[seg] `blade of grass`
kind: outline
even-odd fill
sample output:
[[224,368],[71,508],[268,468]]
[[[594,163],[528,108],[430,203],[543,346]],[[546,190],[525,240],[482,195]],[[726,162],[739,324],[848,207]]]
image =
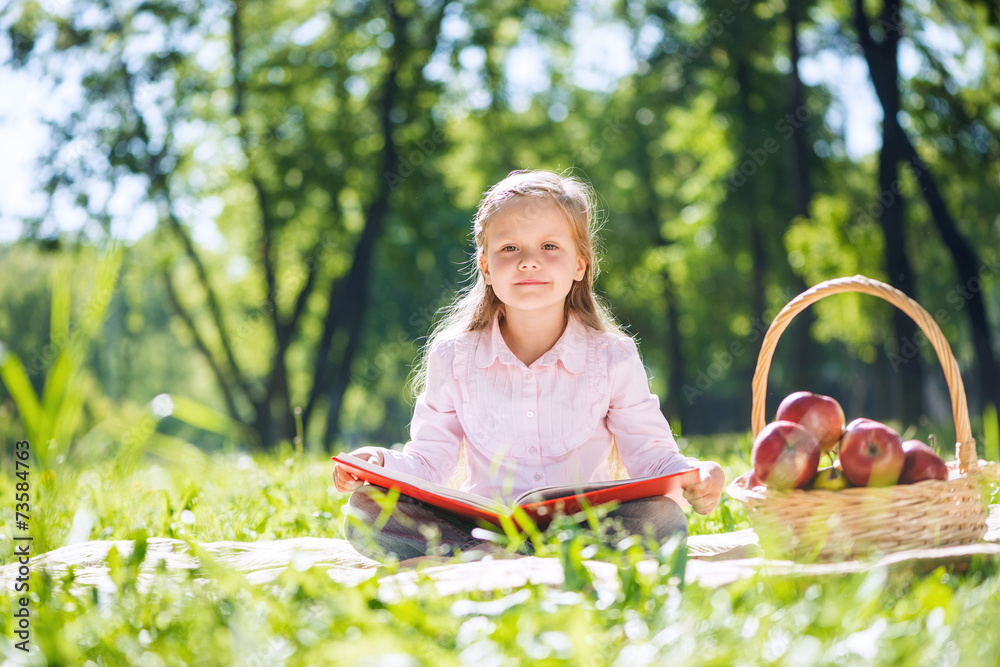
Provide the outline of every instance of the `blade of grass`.
[[1000,460],[1000,425],[998,425],[997,409],[991,404],[987,403],[983,411],[984,449],[984,454],[985,460],[992,461],[996,461]]
[[247,436],[245,427],[224,414],[202,403],[187,397],[178,395],[168,395],[173,407],[170,416],[196,427],[235,440]]
[[31,383],[19,357],[0,342],[0,377],[15,403],[20,414],[28,438],[36,444],[41,444],[44,435],[48,428],[47,418],[38,397]]
[[52,297],[50,309],[50,344],[63,347],[67,344],[70,334],[71,299],[71,286],[67,268],[65,265],[55,270],[52,275]]
[[57,416],[64,399],[66,389],[73,371],[73,364],[65,348],[58,354],[49,371],[42,391],[41,404],[46,415],[51,419]]

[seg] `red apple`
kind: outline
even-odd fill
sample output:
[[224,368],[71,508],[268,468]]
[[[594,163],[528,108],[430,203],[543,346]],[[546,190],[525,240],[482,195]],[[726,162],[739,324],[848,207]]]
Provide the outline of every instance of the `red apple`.
[[776,420],[790,421],[800,424],[815,436],[822,451],[827,452],[833,449],[839,441],[844,430],[846,421],[843,409],[837,401],[831,397],[800,390],[786,396],[779,405],[776,416]]
[[900,436],[891,428],[879,422],[867,419],[853,420],[842,436],[839,451],[841,464],[849,481],[856,486],[889,486],[896,483],[903,468],[905,457]]
[[903,484],[908,484],[928,480],[948,480],[949,472],[944,460],[927,445],[919,440],[906,440],[902,445],[905,459],[899,482]]
[[817,471],[820,455],[819,445],[815,437],[801,425],[786,421],[775,421],[764,427],[755,438],[751,454],[751,459],[755,473],[759,480],[769,487],[781,490],[800,488],[808,484]]

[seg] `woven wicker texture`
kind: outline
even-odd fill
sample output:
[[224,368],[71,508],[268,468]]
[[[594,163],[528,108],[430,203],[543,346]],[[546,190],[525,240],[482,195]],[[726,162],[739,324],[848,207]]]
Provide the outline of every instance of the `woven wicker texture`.
[[975,442],[972,437],[965,392],[957,362],[943,333],[925,309],[894,287],[860,275],[823,282],[798,295],[779,312],[764,336],[752,385],[752,428],[755,437],[766,425],[765,412],[766,386],[773,354],[780,336],[794,317],[811,304],[832,294],[858,292],[879,297],[911,316],[930,341],[943,368],[949,390],[956,431],[956,461],[949,465],[953,472],[949,481],[929,481],[883,488],[855,488],[838,491],[819,490],[782,492],[747,486],[749,472],[732,482],[726,492],[746,505],[765,551],[802,559],[828,560],[855,557],[875,552],[969,544],[979,541],[986,532],[987,507],[983,504]]

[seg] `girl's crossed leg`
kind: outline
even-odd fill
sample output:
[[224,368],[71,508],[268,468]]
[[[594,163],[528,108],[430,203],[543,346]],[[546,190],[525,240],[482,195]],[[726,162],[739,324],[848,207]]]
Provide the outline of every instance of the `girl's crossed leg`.
[[[474,523],[407,496],[399,496],[393,509],[387,511],[380,500],[389,495],[387,490],[378,486],[366,485],[353,492],[346,507],[345,533],[350,543],[363,555],[382,562],[389,555],[400,561],[425,556],[451,556],[472,551],[496,555],[511,555],[510,551],[492,542],[473,537]],[[668,497],[652,497],[624,503],[607,514],[608,521],[602,523],[601,541],[612,547],[627,536],[652,537],[657,544],[663,544],[676,535],[687,536],[686,518],[680,507]],[[527,555],[533,553],[533,546],[528,541],[520,552]]]

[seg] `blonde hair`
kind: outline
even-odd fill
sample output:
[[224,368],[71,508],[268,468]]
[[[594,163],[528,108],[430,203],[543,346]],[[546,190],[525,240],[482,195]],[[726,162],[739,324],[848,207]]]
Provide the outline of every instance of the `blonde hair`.
[[511,173],[485,193],[473,221],[475,252],[471,258],[474,282],[459,292],[452,304],[444,309],[444,315],[428,338],[412,382],[415,396],[422,392],[426,384],[427,355],[437,341],[490,327],[496,314],[504,315],[504,305],[486,281],[478,262],[484,252],[490,224],[497,216],[515,206],[525,204],[532,208],[553,202],[562,210],[570,224],[578,253],[587,263],[583,279],[574,282],[565,300],[564,314],[568,317],[571,312],[590,329],[626,336],[612,315],[607,305],[594,292],[594,281],[598,273],[597,234],[600,228],[595,194],[590,186],[576,177],[539,170],[526,171],[518,170]]

